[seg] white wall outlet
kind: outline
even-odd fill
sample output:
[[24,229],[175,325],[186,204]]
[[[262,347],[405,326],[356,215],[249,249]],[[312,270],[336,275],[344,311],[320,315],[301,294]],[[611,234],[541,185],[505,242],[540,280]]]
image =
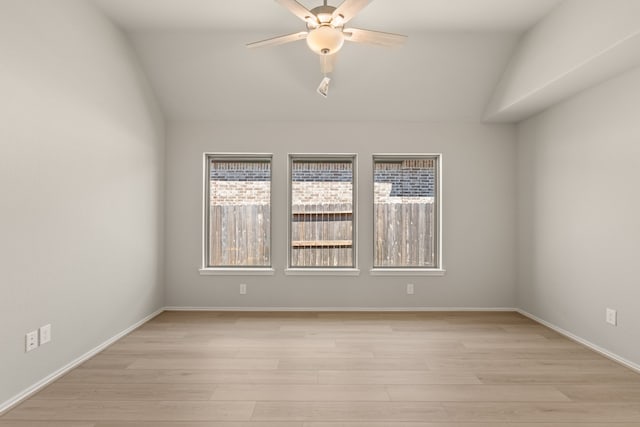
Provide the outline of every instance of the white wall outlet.
[[51,341],[51,324],[46,324],[48,325],[42,326],[39,330],[39,345],[42,345],[47,343]]
[[617,311],[613,309],[607,308],[606,311],[606,322],[610,324],[610,325],[617,326]]
[[26,336],[25,351],[28,352],[33,350],[38,347],[38,330],[34,330],[27,333]]
[[247,285],[243,283],[241,283],[239,288],[240,294],[244,295],[245,294],[247,293]]
[[406,293],[409,295],[413,295],[414,293],[414,284],[410,283],[408,283],[406,287]]

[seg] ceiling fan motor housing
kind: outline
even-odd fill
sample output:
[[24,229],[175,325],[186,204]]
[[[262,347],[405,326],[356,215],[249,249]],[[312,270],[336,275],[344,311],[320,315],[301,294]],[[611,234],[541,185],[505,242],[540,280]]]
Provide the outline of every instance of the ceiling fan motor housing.
[[[317,18],[318,24],[331,24],[333,14],[336,9],[336,7],[331,6],[327,5],[323,5],[310,10],[311,13]],[[312,29],[308,23],[307,26],[310,30]]]

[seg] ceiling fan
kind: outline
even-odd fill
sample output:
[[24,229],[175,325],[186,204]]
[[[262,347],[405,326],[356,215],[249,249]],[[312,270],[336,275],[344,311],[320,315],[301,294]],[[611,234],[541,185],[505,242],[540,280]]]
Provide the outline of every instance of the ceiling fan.
[[324,75],[332,72],[334,67],[337,53],[342,47],[345,41],[372,44],[382,46],[395,46],[403,44],[407,37],[403,35],[383,32],[343,27],[360,11],[373,0],[345,0],[337,7],[328,5],[327,0],[323,0],[323,4],[310,10],[295,0],[275,0],[306,23],[306,31],[302,31],[247,44],[247,48],[252,48],[278,45],[296,41],[306,39],[308,47],[320,57],[321,70]]

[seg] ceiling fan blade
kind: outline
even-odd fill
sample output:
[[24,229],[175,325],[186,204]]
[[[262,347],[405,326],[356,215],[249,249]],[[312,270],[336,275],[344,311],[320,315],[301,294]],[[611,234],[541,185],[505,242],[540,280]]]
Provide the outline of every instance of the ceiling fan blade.
[[272,46],[279,45],[300,40],[305,39],[308,33],[309,32],[304,31],[300,32],[271,38],[260,41],[250,43],[246,44],[246,48],[254,48],[268,46]]
[[352,28],[342,30],[346,40],[361,43],[365,43],[388,47],[397,46],[404,44],[408,36],[398,34]]
[[340,23],[342,24],[347,22],[353,18],[357,13],[369,4],[373,0],[345,0],[333,13],[332,18],[337,18],[335,17],[342,16]]
[[335,65],[337,57],[337,53],[333,53],[335,54],[325,55],[319,55],[320,59],[321,68],[321,72],[324,74],[328,74],[333,72]]
[[295,0],[276,0],[279,4],[286,8],[292,13],[302,20],[306,22],[310,22],[310,17],[312,21],[318,21],[315,17],[306,7],[299,3]]

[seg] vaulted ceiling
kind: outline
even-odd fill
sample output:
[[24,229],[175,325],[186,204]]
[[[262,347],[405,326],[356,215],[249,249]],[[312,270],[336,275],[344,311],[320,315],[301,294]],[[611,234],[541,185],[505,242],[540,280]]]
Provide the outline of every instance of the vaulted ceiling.
[[[481,121],[520,40],[539,22],[563,5],[560,0],[374,0],[350,22],[350,26],[406,34],[408,38],[407,45],[399,48],[385,48],[349,43],[340,51],[327,100],[314,93],[322,77],[318,57],[309,50],[303,41],[273,47],[249,50],[244,46],[248,42],[303,30],[304,24],[273,0],[94,0],[99,7],[127,33],[155,90],[167,118],[171,120],[328,120]],[[309,9],[321,4],[321,0],[300,0]],[[342,0],[329,0],[329,4],[337,6]]]

